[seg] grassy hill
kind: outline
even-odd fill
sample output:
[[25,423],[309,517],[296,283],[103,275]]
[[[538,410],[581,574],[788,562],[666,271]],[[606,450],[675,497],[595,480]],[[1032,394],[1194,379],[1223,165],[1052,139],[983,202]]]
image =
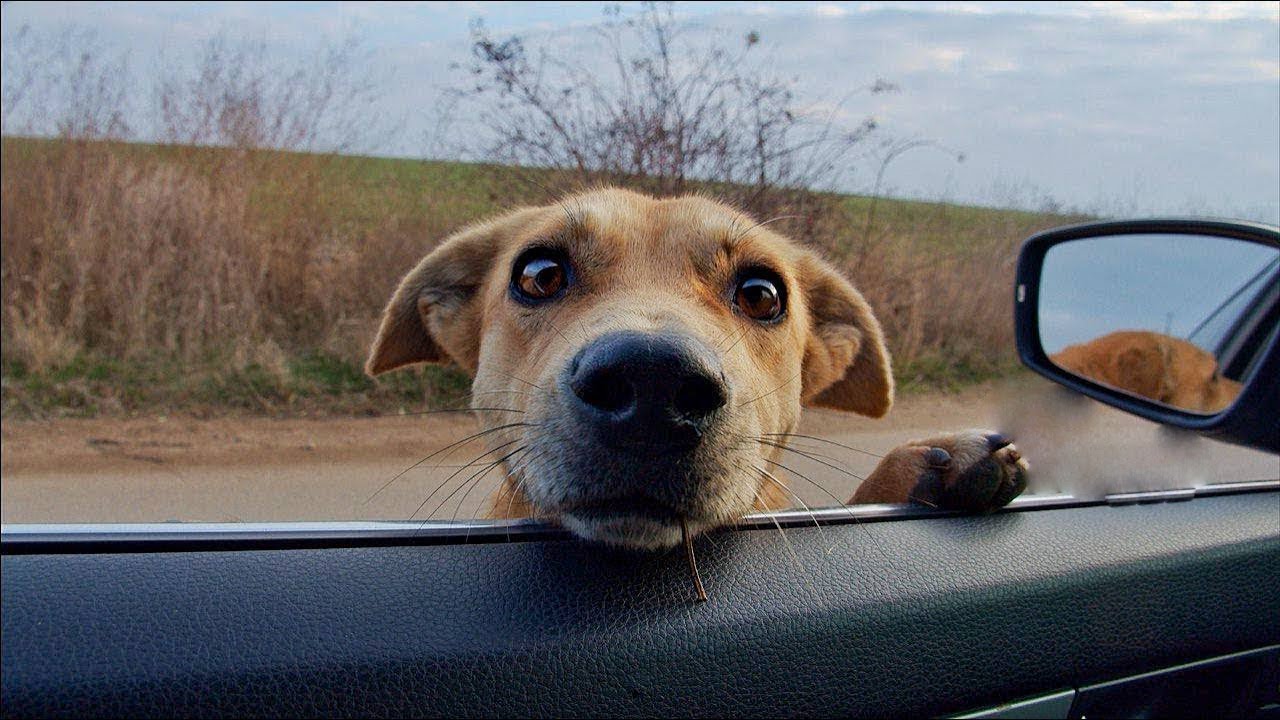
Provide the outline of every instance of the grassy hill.
[[[370,380],[359,370],[381,308],[399,276],[440,239],[464,224],[521,203],[542,202],[557,179],[548,172],[473,164],[347,156],[3,137],[2,143],[3,345],[3,418],[149,413],[254,414],[379,413],[463,403],[468,381],[454,368],[426,368]],[[886,329],[903,390],[948,388],[1006,373],[1014,367],[1009,289],[1018,240],[1035,231],[1072,219],[1029,212],[838,195],[820,248],[849,274],[872,303]]]

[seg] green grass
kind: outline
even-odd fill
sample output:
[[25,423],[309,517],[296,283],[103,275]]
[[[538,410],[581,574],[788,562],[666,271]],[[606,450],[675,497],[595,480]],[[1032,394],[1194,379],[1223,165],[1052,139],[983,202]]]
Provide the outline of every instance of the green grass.
[[909,362],[896,364],[894,371],[897,392],[901,395],[906,395],[939,391],[954,392],[969,386],[1014,375],[1022,371],[1022,365],[1013,356],[1004,362],[989,362],[983,363],[954,359],[938,354],[928,354]]
[[288,361],[283,370],[273,370],[254,363],[239,368],[211,359],[195,365],[162,358],[124,362],[105,358],[78,357],[68,364],[34,373],[17,361],[3,362],[3,417],[8,418],[88,417],[103,415],[131,415],[157,413],[183,413],[195,415],[254,414],[277,416],[379,414],[412,411],[427,407],[460,407],[466,402],[470,379],[457,368],[431,366],[388,374],[375,380],[367,377],[359,366],[325,354],[310,353]]

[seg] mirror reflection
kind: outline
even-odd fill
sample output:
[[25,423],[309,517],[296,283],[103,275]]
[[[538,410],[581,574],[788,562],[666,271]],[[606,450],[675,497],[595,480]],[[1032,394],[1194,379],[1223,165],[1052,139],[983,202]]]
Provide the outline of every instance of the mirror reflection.
[[1050,360],[1063,369],[1107,386],[1189,412],[1213,415],[1231,406],[1274,327],[1267,326],[1264,317],[1280,290],[1280,251],[1272,247],[1220,237],[1174,234],[1132,234],[1080,239],[1059,244],[1047,250],[1041,276],[1039,322],[1041,343]]

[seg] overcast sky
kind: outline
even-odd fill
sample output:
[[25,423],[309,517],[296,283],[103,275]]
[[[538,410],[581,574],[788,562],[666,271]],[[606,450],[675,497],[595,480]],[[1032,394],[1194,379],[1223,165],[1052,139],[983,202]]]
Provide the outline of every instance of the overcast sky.
[[[733,38],[755,29],[763,36],[761,51],[778,71],[797,78],[804,95],[820,106],[848,96],[844,111],[850,125],[871,114],[895,137],[931,139],[966,155],[964,164],[928,148],[908,153],[893,165],[886,180],[895,195],[963,202],[1034,205],[1046,195],[1068,206],[1114,215],[1162,213],[1226,215],[1280,223],[1280,3],[784,3],[679,3],[675,9],[691,23],[692,32]],[[280,54],[299,57],[322,42],[355,33],[372,53],[382,96],[370,114],[397,119],[396,132],[368,149],[379,154],[418,156],[428,151],[442,88],[458,80],[449,63],[467,60],[468,21],[482,17],[495,35],[517,33],[536,38],[573,37],[572,28],[599,21],[603,7],[592,3],[8,3],[2,6],[5,43],[24,25],[50,34],[70,24],[93,29],[104,45],[128,50],[135,73],[146,73],[161,52],[182,54],[217,31],[265,40]],[[895,83],[902,92],[874,97],[849,93],[880,77]],[[867,189],[869,174],[851,174],[847,190]]]

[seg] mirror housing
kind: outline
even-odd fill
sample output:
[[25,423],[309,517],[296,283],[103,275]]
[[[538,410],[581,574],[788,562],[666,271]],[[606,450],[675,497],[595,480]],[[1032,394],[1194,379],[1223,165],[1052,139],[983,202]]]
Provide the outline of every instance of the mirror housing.
[[[1030,237],[1022,246],[1016,274],[1014,305],[1017,349],[1022,363],[1040,375],[1098,401],[1161,424],[1181,428],[1225,441],[1280,454],[1280,331],[1280,298],[1274,297],[1277,278],[1274,274],[1258,296],[1267,295],[1260,311],[1261,323],[1252,333],[1262,333],[1265,339],[1247,377],[1241,378],[1242,386],[1234,402],[1215,414],[1198,414],[1121,390],[1055,364],[1043,346],[1041,331],[1041,282],[1047,252],[1057,245],[1078,240],[1103,240],[1124,236],[1147,235],[1195,236],[1252,242],[1280,250],[1280,228],[1254,223],[1208,220],[1174,219],[1151,219],[1088,223],[1049,230]],[[1104,267],[1107,257],[1099,260]]]

